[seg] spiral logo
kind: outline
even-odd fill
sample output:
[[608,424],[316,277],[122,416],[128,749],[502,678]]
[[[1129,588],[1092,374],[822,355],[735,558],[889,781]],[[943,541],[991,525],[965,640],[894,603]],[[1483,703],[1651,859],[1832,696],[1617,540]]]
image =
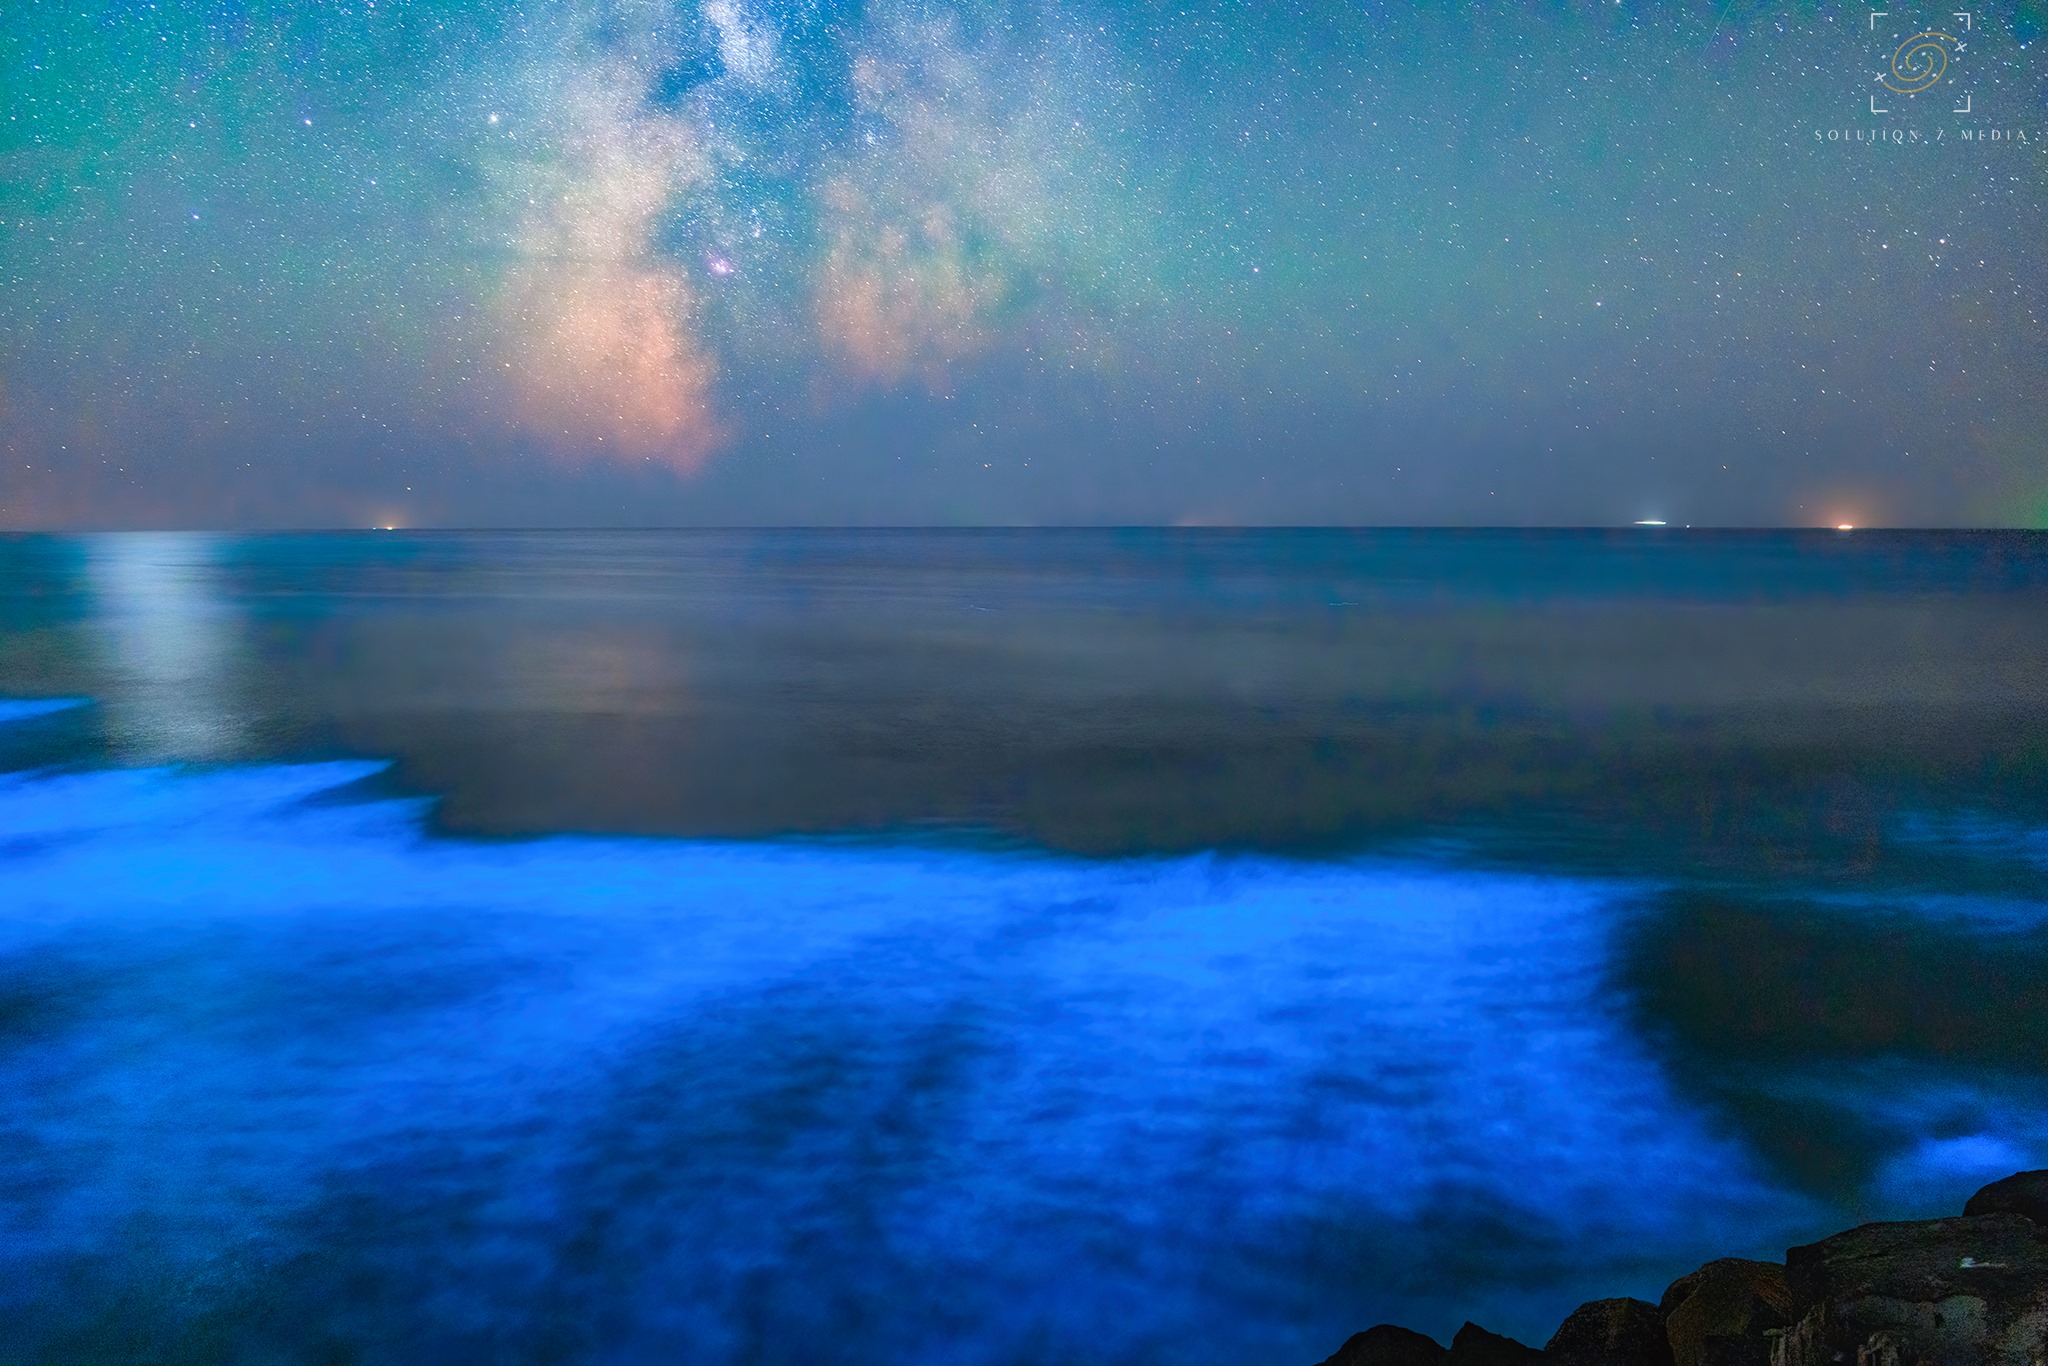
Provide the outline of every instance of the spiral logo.
[[1936,84],[1946,72],[1951,44],[1960,49],[1960,40],[1946,32],[1924,31],[1903,40],[1892,54],[1889,73],[1879,78],[1888,89],[1903,94],[1915,94]]

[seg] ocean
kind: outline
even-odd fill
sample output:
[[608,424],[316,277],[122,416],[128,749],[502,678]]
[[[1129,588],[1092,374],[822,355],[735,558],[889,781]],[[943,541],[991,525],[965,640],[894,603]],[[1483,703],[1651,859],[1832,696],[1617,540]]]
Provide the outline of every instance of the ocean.
[[1362,1327],[1393,1320],[1446,1339],[1465,1318],[1537,1344],[1584,1299],[1646,1296],[1713,1256],[1770,1256],[1858,1221],[1955,1212],[1977,1184],[2048,1160],[2048,536],[2026,533],[1716,532],[1645,528],[1614,532],[1083,530],[152,534],[0,538],[0,1361],[1314,1363]]

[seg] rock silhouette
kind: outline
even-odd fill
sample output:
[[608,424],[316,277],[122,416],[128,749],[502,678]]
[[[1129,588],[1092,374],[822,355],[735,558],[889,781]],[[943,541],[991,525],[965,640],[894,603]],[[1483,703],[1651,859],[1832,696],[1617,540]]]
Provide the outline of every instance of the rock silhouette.
[[1660,1302],[1665,1334],[1675,1366],[1770,1366],[1770,1346],[1764,1335],[1791,1323],[1792,1298],[1785,1269],[1775,1264],[1730,1258],[1713,1261],[1673,1283]]
[[1445,1360],[1446,1366],[1526,1366],[1544,1359],[1543,1353],[1514,1339],[1495,1334],[1469,1321],[1457,1331]]
[[1447,1351],[1422,1334],[1385,1324],[1354,1336],[1322,1366],[1715,1366],[2048,1366],[2048,1170],[2019,1173],[1980,1189],[1957,1218],[1867,1224],[1788,1252],[1785,1265],[1731,1258],[1712,1261],[1672,1283],[1656,1306],[1626,1298],[1592,1301],[1572,1313],[1541,1352],[1466,1322]]
[[1829,1366],[1844,1359],[1875,1366],[1978,1362],[2009,1366],[2035,1366],[2048,1352],[2048,1228],[2018,1214],[1999,1213],[1911,1223],[1873,1223],[1788,1252],[1788,1270],[1799,1318],[1780,1342],[1776,1366]]
[[1420,1333],[1396,1326],[1383,1324],[1354,1335],[1334,1354],[1319,1366],[1442,1366],[1446,1350],[1434,1340]]
[[2048,1227],[2048,1170],[2019,1173],[1986,1186],[1973,1195],[1964,1208],[1964,1215],[1980,1215],[1998,1213],[2012,1213],[2021,1215]]
[[1631,1297],[1591,1301],[1572,1313],[1545,1346],[1543,1360],[1565,1366],[1672,1366],[1673,1357],[1660,1307]]

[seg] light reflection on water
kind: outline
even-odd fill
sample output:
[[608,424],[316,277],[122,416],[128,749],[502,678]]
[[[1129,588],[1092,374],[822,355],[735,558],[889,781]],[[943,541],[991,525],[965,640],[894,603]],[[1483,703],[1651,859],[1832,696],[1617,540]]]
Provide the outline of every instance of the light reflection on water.
[[240,626],[217,577],[222,540],[202,533],[106,533],[86,541],[87,579],[94,597],[100,647],[107,656],[101,701],[130,761],[207,760],[233,755],[239,738],[229,686]]

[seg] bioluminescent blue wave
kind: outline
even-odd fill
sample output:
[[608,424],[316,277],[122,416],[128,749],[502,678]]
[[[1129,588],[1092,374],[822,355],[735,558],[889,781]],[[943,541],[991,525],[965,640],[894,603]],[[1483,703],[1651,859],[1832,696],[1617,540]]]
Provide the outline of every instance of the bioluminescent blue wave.
[[60,698],[56,699],[13,700],[0,699],[0,723],[29,719],[67,710],[85,704],[83,699]]
[[121,1343],[159,1358],[349,1342],[369,1360],[796,1360],[992,1362],[1313,1360],[1348,1329],[1394,1313],[1443,1332],[1467,1312],[1531,1335],[1589,1294],[1654,1291],[1668,1271],[1717,1250],[1770,1247],[1805,1211],[1675,1095],[1600,994],[1624,886],[1382,863],[1325,865],[1205,857],[1107,862],[945,851],[583,838],[467,843],[423,835],[416,805],[329,797],[374,764],[16,775],[0,786],[0,1122],[5,1122],[4,1311],[32,1353]]

